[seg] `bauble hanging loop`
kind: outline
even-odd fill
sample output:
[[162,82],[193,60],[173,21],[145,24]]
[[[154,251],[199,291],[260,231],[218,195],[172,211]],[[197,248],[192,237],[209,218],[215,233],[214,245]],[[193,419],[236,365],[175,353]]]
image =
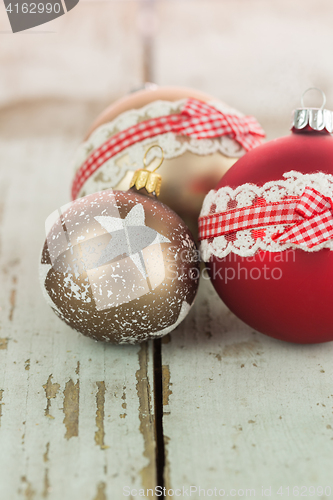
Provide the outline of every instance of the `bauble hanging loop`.
[[163,148],[159,145],[158,144],[154,144],[148,148],[144,156],[143,160],[144,168],[147,169],[148,167],[147,163],[147,159],[148,155],[151,150],[156,148],[160,150],[161,152],[161,157],[160,161],[153,171],[154,172],[159,169],[162,164],[164,160],[164,152]]
[[306,94],[307,93],[312,90],[317,90],[322,96],[323,100],[320,109],[323,110],[326,104],[326,96],[322,89],[321,89],[317,87],[310,87],[304,91],[301,97],[301,104],[302,108],[308,108],[308,106],[305,106],[304,103],[304,97]]

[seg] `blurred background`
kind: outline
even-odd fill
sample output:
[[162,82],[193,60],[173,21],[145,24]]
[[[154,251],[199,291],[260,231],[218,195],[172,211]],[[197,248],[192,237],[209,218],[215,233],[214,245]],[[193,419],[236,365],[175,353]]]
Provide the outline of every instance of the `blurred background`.
[[[75,149],[94,118],[106,105],[149,80],[161,85],[176,85],[194,87],[218,98],[244,113],[256,116],[266,131],[269,139],[288,133],[291,111],[300,104],[300,96],[307,87],[320,86],[327,95],[327,108],[333,107],[331,48],[333,44],[333,3],[328,0],[216,0],[82,0],[73,10],[52,22],[20,33],[12,34],[4,5],[0,4],[0,134],[2,138],[42,137],[52,135],[66,137],[67,146],[58,161],[69,163]],[[71,174],[68,170],[68,179],[64,178],[63,203],[68,200]],[[318,101],[309,104],[320,104],[320,97],[314,96]]]

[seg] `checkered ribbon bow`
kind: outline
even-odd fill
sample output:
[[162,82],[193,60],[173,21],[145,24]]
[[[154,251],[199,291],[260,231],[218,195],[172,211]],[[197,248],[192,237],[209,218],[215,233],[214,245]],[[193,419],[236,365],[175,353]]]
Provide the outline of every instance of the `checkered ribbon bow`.
[[306,187],[304,192],[296,208],[296,213],[300,215],[303,219],[302,221],[297,223],[279,235],[275,235],[273,239],[282,243],[291,243],[300,245],[304,245],[311,248],[333,238],[333,227],[332,200],[324,196],[313,188]]
[[304,245],[311,248],[333,238],[333,207],[332,200],[324,196],[313,188],[306,187],[301,197],[287,197],[280,202],[268,203],[263,201],[254,205],[217,214],[213,214],[199,218],[199,238],[203,240],[234,233],[241,230],[262,228],[272,225],[291,225],[281,234],[274,235],[273,239],[281,243],[292,243],[298,245]]
[[210,105],[195,99],[188,99],[182,109],[180,114],[167,115],[147,120],[114,135],[94,151],[90,155],[76,173],[72,186],[72,198],[76,199],[83,185],[90,176],[108,160],[126,148],[140,141],[159,135],[171,132],[176,134],[200,139],[215,138],[227,135],[234,139],[247,151],[261,144],[261,139],[266,135],[254,117],[248,116],[241,117],[235,115],[222,113],[217,109]]

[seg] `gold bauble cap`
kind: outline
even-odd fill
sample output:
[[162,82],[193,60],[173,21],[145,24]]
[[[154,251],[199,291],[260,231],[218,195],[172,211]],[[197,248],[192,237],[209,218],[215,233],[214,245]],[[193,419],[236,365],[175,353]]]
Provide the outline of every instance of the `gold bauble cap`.
[[[152,145],[146,152],[143,161],[144,165],[144,169],[139,169],[135,171],[132,179],[130,184],[130,188],[135,187],[138,191],[145,188],[148,193],[154,194],[159,197],[162,178],[160,175],[154,172],[161,166],[164,159],[164,153],[162,148],[158,145]],[[147,170],[147,165],[146,163],[147,155],[152,148],[158,148],[161,150],[162,154],[160,162],[154,170],[154,171]]]

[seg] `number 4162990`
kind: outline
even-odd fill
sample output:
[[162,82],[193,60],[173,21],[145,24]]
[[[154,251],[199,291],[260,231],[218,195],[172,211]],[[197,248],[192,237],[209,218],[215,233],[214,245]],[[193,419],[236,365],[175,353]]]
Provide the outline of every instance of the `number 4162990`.
[[45,12],[49,14],[53,12],[57,14],[60,13],[61,7],[60,3],[55,3],[53,4],[49,3],[43,4],[45,3],[33,3],[13,4],[13,8],[11,2],[6,9],[7,12],[12,13],[13,11],[17,13],[21,12],[24,14],[32,13],[30,14],[40,14]]

